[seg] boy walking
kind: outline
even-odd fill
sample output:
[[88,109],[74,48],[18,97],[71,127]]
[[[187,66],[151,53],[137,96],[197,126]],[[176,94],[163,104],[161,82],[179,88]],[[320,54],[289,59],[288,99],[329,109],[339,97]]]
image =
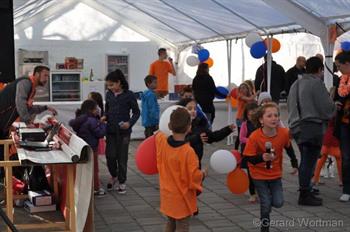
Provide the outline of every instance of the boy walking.
[[149,75],[144,78],[145,84],[148,89],[144,91],[141,98],[142,102],[142,115],[141,113],[142,120],[142,124],[145,128],[145,136],[146,138],[153,135],[154,132],[158,130],[159,120],[160,109],[159,106],[155,92],[155,90],[157,87],[157,79],[155,76]]
[[157,160],[157,167],[159,172],[160,194],[160,211],[168,217],[165,232],[171,232],[180,231],[184,232],[189,231],[189,218],[198,211],[197,204],[197,194],[202,191],[202,182],[208,171],[202,171],[198,168],[199,164],[198,158],[188,142],[185,141],[186,134],[191,130],[191,117],[188,111],[183,108],[178,108],[171,113],[169,127],[173,133],[169,138],[161,132],[156,134]]

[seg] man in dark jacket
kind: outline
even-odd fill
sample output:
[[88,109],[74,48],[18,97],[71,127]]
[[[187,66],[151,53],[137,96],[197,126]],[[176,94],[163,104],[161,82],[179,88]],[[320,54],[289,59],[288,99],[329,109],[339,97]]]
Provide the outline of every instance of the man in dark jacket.
[[296,64],[286,72],[285,79],[285,89],[287,96],[288,96],[290,88],[292,85],[297,79],[302,77],[306,70],[305,69],[306,60],[304,56],[299,56],[296,61]]
[[[279,103],[280,95],[284,88],[284,82],[285,72],[282,66],[278,64],[274,61],[272,61],[271,64],[271,76],[270,89],[270,93],[274,102]],[[256,91],[265,92],[267,91],[267,58],[265,55],[264,60],[265,58],[265,63],[260,66],[257,70],[254,83]]]

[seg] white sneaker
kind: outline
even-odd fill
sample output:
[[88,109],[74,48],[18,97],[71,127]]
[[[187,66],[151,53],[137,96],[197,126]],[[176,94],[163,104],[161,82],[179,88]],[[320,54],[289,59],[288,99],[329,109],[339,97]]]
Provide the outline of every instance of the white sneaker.
[[340,198],[338,199],[342,202],[348,202],[350,199],[350,195],[348,194],[342,194]]
[[103,188],[99,188],[99,190],[95,190],[94,193],[95,196],[100,197],[107,195],[106,194],[105,190]]
[[126,194],[126,184],[120,184],[118,189],[117,190],[118,193],[121,194]]

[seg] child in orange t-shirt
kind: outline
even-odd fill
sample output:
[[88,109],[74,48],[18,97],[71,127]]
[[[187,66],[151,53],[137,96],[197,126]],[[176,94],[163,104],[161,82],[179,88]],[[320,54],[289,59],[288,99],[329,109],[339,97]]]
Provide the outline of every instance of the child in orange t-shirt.
[[274,103],[267,103],[260,107],[254,116],[254,119],[259,128],[257,129],[250,135],[244,150],[244,155],[248,162],[249,170],[260,200],[261,224],[261,231],[269,231],[271,207],[281,208],[283,204],[283,192],[281,179],[282,175],[282,167],[283,149],[291,146],[288,129],[279,127],[279,111],[278,106]]
[[245,107],[246,104],[249,103],[254,102],[256,99],[257,94],[253,94],[253,90],[250,88],[248,84],[244,82],[238,88],[237,104],[236,123],[238,130],[238,135],[235,142],[235,148],[237,151],[240,143],[239,137],[241,125],[243,121],[243,114]]
[[185,141],[186,134],[191,130],[191,117],[187,109],[179,108],[172,112],[170,118],[169,127],[174,134],[168,137],[160,131],[156,136],[157,158],[157,166],[159,173],[160,195],[160,211],[168,217],[168,221],[166,225],[166,231],[189,231],[189,218],[198,211],[197,206],[197,194],[202,191],[202,182],[208,171],[202,171],[198,168],[199,164],[198,158],[188,142]]

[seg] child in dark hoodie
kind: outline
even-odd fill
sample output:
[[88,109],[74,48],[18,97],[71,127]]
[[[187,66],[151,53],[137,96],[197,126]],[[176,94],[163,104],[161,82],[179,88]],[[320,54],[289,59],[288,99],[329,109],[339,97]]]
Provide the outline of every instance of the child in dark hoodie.
[[191,132],[186,135],[186,140],[190,142],[191,147],[193,148],[197,155],[199,160],[199,167],[201,167],[201,161],[203,154],[203,142],[210,143],[216,142],[220,141],[226,137],[234,131],[236,127],[234,124],[225,127],[221,129],[214,132],[210,130],[210,126],[206,118],[201,117],[201,118],[197,116],[196,106],[197,104],[195,100],[190,98],[186,98],[181,100],[176,104],[186,107],[189,112],[190,112],[192,121],[191,124]]
[[94,100],[88,99],[83,102],[80,109],[76,110],[76,118],[71,120],[70,120],[69,124],[73,129],[79,137],[81,137],[84,141],[90,145],[93,151],[94,161],[94,191],[95,195],[101,196],[105,195],[105,190],[100,187],[99,175],[98,164],[98,156],[97,151],[99,139],[104,137],[106,132],[106,125],[98,120],[98,108],[97,104]]

